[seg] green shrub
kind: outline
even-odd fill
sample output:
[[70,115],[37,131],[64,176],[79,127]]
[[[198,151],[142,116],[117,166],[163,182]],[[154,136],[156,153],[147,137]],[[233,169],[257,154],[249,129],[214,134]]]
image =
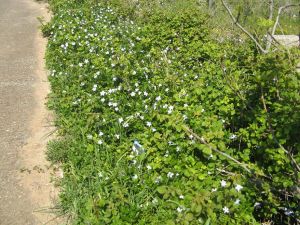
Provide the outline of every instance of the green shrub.
[[[194,8],[175,10],[177,6],[154,10],[143,20],[133,21],[119,8],[111,8],[108,1],[100,5],[84,1],[51,0],[54,13],[52,21],[44,27],[44,33],[50,37],[46,54],[52,89],[48,106],[55,110],[58,117],[56,122],[62,136],[69,137],[68,141],[50,143],[49,158],[63,163],[64,175],[62,182],[61,201],[65,211],[72,215],[74,224],[256,224],[269,221],[279,224],[295,224],[298,216],[299,186],[299,172],[295,166],[299,161],[300,102],[299,89],[299,73],[294,72],[297,50],[291,54],[277,52],[266,55],[259,55],[251,43],[227,42],[220,43],[209,38],[208,17]],[[121,6],[113,3],[115,7]]]

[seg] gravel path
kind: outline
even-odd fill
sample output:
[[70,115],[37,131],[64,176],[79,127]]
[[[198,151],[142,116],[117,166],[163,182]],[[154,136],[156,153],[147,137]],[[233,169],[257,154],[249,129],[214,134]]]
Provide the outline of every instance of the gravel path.
[[[49,89],[47,83],[45,82],[47,78],[43,69],[43,56],[46,42],[41,37],[38,28],[39,25],[37,17],[46,13],[46,5],[37,3],[32,0],[0,0],[0,225],[36,225],[44,224],[54,216],[46,212],[52,205],[52,199],[55,195],[55,190],[49,182],[49,172],[45,158],[44,153],[46,141],[45,134],[50,131],[44,126],[49,115],[44,106],[45,98]],[[48,224],[59,224],[52,222]],[[21,173],[22,170],[26,172]]]

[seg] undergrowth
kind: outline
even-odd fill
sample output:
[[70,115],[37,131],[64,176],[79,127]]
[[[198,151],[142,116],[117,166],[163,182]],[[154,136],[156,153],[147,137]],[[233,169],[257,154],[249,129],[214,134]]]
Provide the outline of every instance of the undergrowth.
[[235,40],[219,42],[210,38],[209,16],[202,13],[194,6],[178,7],[168,3],[156,10],[151,10],[145,19],[131,17],[131,7],[127,9],[116,1],[82,1],[51,0],[50,5],[54,14],[51,22],[43,27],[43,32],[49,39],[46,56],[52,90],[47,105],[57,113],[56,125],[59,129],[60,138],[49,145],[48,158],[61,165],[64,175],[60,182],[61,190],[60,198],[62,209],[70,215],[74,224],[259,224],[263,223],[278,224],[296,224],[299,217],[299,156],[300,118],[299,74],[294,70],[299,50],[291,49],[290,53],[278,51],[264,55],[260,54],[251,42]]

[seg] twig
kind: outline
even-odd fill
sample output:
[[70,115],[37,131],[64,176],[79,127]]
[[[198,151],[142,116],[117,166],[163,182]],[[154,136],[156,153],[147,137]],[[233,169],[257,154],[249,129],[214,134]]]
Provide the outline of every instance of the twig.
[[[271,30],[270,28],[269,28],[267,36],[267,41],[266,48],[267,52],[270,48],[272,43],[272,39],[274,39],[274,37],[270,34]],[[271,22],[273,18],[274,4],[274,0],[269,0],[269,19]]]
[[229,155],[228,154],[221,151],[216,148],[212,147],[209,143],[207,143],[203,137],[200,137],[196,134],[189,128],[185,126],[183,126],[183,129],[187,132],[191,134],[201,143],[205,145],[213,151],[214,151],[233,161],[239,165],[245,170],[249,173],[251,173],[251,172],[245,165]]
[[[272,36],[270,37],[274,37],[274,35],[276,31],[276,29],[279,23],[280,16],[283,10],[287,9],[288,8],[293,7],[300,6],[300,4],[289,4],[281,7],[279,7],[277,15],[276,20],[273,27],[270,35]],[[271,45],[271,43],[267,45],[266,50],[267,51],[269,51],[269,49]]]
[[240,24],[238,22],[234,16],[233,15],[229,7],[225,4],[224,0],[221,0],[222,3],[225,8],[229,14],[231,18],[236,25],[237,26],[249,37],[254,41],[256,45],[263,54],[267,53],[267,52],[258,42],[253,35],[249,32]]

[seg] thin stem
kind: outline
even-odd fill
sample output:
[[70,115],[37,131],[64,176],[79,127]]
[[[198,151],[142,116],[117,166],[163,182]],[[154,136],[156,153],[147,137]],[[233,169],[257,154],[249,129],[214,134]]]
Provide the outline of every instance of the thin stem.
[[216,148],[212,147],[209,143],[207,143],[203,137],[200,137],[189,128],[185,126],[182,128],[187,132],[191,134],[201,143],[205,145],[213,151],[218,153],[218,154],[222,155],[227,158],[233,161],[239,165],[245,170],[249,173],[251,173],[251,172],[245,165],[229,155],[228,154],[221,151]]
[[262,53],[266,53],[268,52],[264,49],[263,48],[252,34],[249,32],[240,24],[238,22],[231,11],[229,7],[225,4],[224,0],[221,0],[222,3],[225,8],[236,26],[237,26],[249,37],[254,41],[256,45]]

